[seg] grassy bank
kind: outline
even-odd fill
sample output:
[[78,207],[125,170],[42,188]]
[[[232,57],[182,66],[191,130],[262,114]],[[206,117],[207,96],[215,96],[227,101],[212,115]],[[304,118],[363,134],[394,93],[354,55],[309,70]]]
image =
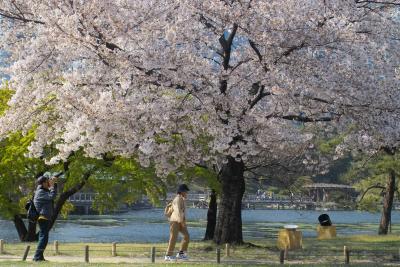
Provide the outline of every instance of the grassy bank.
[[[303,250],[289,251],[286,263],[293,264],[304,264],[322,266],[333,263],[340,264],[344,263],[343,246],[350,248],[351,262],[361,266],[375,266],[382,263],[391,264],[399,264],[400,236],[395,235],[381,236],[360,236],[341,237],[329,240],[318,240],[314,238],[303,238]],[[42,266],[64,266],[82,266],[84,261],[84,245],[89,245],[90,266],[110,266],[118,262],[121,267],[125,264],[144,266],[150,264],[151,248],[155,246],[156,252],[156,266],[164,266],[163,257],[167,243],[145,244],[121,243],[117,244],[117,257],[112,257],[111,252],[112,245],[104,243],[59,243],[57,256],[52,242],[46,250],[45,255],[49,261]],[[249,266],[256,265],[273,266],[279,263],[279,256],[280,252],[276,246],[276,239],[267,239],[265,240],[257,240],[241,246],[232,246],[230,250],[230,257],[226,256],[225,246],[220,246],[222,264]],[[4,244],[4,254],[0,256],[0,266],[32,266],[31,260],[36,244]],[[192,242],[189,249],[190,257],[190,265],[203,266],[216,266],[216,251],[218,246],[210,242]],[[27,263],[16,262],[21,258],[27,245],[31,246]],[[187,266],[182,262],[179,266]]]

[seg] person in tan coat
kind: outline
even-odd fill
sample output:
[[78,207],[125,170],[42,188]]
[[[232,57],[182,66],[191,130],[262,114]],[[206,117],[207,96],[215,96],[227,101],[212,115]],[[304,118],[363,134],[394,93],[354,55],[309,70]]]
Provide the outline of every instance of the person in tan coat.
[[[172,202],[172,207],[173,211],[169,219],[170,225],[170,234],[169,243],[166,255],[164,260],[173,260],[177,259],[186,260],[188,259],[187,252],[189,241],[189,234],[187,229],[186,220],[186,208],[185,201],[187,197],[187,193],[189,189],[186,184],[181,184],[178,188],[176,196]],[[176,257],[174,255],[174,250],[179,231],[183,236],[180,249]]]

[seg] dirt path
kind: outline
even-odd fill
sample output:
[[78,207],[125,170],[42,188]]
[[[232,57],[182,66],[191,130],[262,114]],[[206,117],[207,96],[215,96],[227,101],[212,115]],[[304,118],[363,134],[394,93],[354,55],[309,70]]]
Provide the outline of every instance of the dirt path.
[[[100,263],[123,264],[151,264],[151,260],[147,257],[100,257],[96,257],[90,258],[89,263]],[[46,260],[52,263],[84,263],[84,259],[82,256],[78,257],[70,256],[46,256]],[[226,260],[221,259],[221,263],[226,264],[243,264],[251,266],[262,264],[277,264],[277,262],[271,262],[251,260],[232,260],[234,259]],[[6,261],[8,262],[13,261],[21,261],[23,257],[12,255],[0,255],[0,263]],[[216,261],[212,260],[207,261],[200,259],[191,259],[184,261],[178,261],[176,262],[189,263],[201,263],[216,264]],[[156,257],[155,262],[158,263],[167,263],[163,257]],[[26,261],[28,262],[32,262],[32,256],[29,256]]]
[[[95,257],[88,259],[92,263],[146,263],[151,263],[150,258],[128,257],[120,257]],[[81,257],[67,256],[46,256],[46,260],[50,262],[55,262],[66,263],[71,262],[75,263],[84,262],[84,258],[80,256]],[[23,257],[12,255],[0,255],[0,261],[21,261]],[[32,261],[32,256],[28,256],[27,262]],[[159,262],[163,261],[163,258],[157,258],[156,261]]]

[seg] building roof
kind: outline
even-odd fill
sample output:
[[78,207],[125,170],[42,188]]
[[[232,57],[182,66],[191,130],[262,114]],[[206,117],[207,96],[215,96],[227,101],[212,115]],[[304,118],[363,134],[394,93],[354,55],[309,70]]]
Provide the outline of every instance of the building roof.
[[354,187],[349,185],[340,184],[326,183],[312,183],[314,184],[309,184],[302,187],[307,188],[319,188],[340,189],[354,189]]

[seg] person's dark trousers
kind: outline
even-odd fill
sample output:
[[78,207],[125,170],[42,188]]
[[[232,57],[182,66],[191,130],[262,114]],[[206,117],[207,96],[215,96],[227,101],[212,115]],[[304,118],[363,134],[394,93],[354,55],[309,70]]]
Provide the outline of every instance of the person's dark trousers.
[[38,244],[37,249],[33,258],[34,261],[39,261],[44,260],[44,258],[43,254],[48,242],[49,234],[49,221],[44,219],[40,219],[39,221],[38,219],[39,229]]

